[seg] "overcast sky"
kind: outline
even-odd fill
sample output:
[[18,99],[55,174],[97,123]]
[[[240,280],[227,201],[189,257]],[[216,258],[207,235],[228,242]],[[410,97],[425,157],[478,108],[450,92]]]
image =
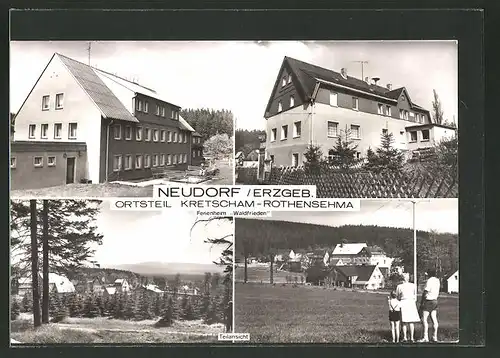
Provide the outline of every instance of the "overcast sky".
[[[231,109],[237,119],[236,127],[247,129],[263,129],[265,125],[263,114],[284,57],[288,56],[340,72],[340,68],[347,67],[349,75],[361,78],[361,65],[352,61],[370,61],[364,67],[364,76],[381,78],[379,83],[384,86],[391,82],[394,89],[405,85],[413,102],[431,110],[432,90],[436,89],[441,99],[445,118],[458,120],[458,60],[457,45],[456,41],[440,42],[421,41],[417,42],[300,42],[288,41],[266,42],[92,42],[91,65],[124,77],[137,79],[139,83],[152,88],[164,96],[166,100],[185,108],[198,108]],[[82,62],[88,63],[88,42],[44,42],[11,42],[10,65],[10,103],[12,112],[16,113],[55,51]]]
[[213,222],[207,225],[199,223],[190,234],[191,226],[196,220],[196,213],[176,210],[166,210],[162,212],[148,211],[123,211],[111,210],[109,203],[105,201],[101,206],[101,211],[97,219],[98,231],[104,235],[102,245],[98,245],[94,259],[102,266],[147,262],[184,263],[196,263],[209,264],[218,259],[223,248],[219,246],[213,246],[203,241],[208,238],[220,237],[233,233],[233,225],[224,220]]
[[[271,218],[265,218],[271,220],[278,220],[317,224],[331,226],[356,225],[373,225],[404,228],[412,228],[413,217],[412,214],[412,203],[407,200],[361,200],[361,211],[355,212],[273,212]],[[443,233],[458,233],[458,223],[459,219],[458,204],[458,199],[435,199],[428,201],[421,201],[416,204],[416,224],[417,230],[422,230],[426,231],[433,230]]]

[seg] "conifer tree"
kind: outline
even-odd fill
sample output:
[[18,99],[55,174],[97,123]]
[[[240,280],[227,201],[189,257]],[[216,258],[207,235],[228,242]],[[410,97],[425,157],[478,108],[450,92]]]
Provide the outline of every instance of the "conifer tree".
[[11,298],[11,320],[15,320],[19,317],[20,313],[20,307],[19,303],[16,298]]
[[304,163],[304,168],[306,173],[315,174],[319,174],[321,170],[322,165],[324,164],[323,155],[320,146],[315,146],[317,145],[310,144],[304,153],[305,160]]
[[23,297],[21,303],[21,311],[24,312],[31,312],[33,304],[31,295],[27,292],[23,295]]
[[151,310],[150,297],[144,289],[140,294],[136,295],[137,299],[135,317],[136,320],[144,320],[151,319],[152,317]]
[[56,297],[57,297],[56,309],[52,316],[52,322],[56,323],[59,322],[63,321],[69,314],[68,308],[63,299],[64,298],[57,295]]
[[210,294],[207,292],[202,295],[199,305],[199,309],[198,313],[199,317],[204,318],[209,309],[210,303],[211,297],[210,299]]
[[120,318],[124,318],[128,320],[134,319],[136,314],[136,302],[135,295],[130,294],[120,295],[119,306],[120,304],[122,308],[123,306],[122,313],[122,317]]
[[172,325],[174,318],[174,311],[173,313],[174,305],[172,297],[173,296],[170,296],[167,301],[167,303],[165,308],[160,319],[156,324],[157,327],[168,327]]
[[153,312],[155,317],[159,317],[161,315],[162,309],[162,299],[160,295],[156,294],[154,300],[154,310]]
[[346,129],[345,131],[341,131],[336,143],[333,148],[329,152],[329,160],[330,164],[338,167],[343,170],[348,170],[355,166],[359,161],[357,157],[357,150],[358,146],[351,137],[351,131]]
[[210,301],[210,303],[203,317],[203,322],[206,324],[210,325],[216,323],[217,323],[217,312],[218,308],[217,297],[213,297]]
[[94,318],[99,316],[100,312],[98,306],[97,308],[96,300],[94,296],[90,294],[86,297],[83,310],[83,316],[89,318]]
[[70,295],[68,304],[69,314],[70,317],[77,317],[81,316],[82,312],[82,303],[81,299],[79,295],[75,293],[74,293]]
[[396,173],[401,172],[404,162],[404,153],[397,149],[393,147],[394,139],[392,133],[386,133],[388,132],[382,134],[381,139],[381,146],[376,149],[375,153],[370,153],[367,159],[367,163],[365,164],[365,168],[377,173],[385,171]]

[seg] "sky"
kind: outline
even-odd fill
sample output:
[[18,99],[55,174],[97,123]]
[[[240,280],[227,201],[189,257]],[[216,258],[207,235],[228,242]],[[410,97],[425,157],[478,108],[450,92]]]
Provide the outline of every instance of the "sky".
[[149,262],[210,264],[217,261],[223,248],[219,246],[214,246],[203,241],[208,238],[222,237],[233,233],[233,225],[223,220],[215,221],[208,224],[198,223],[191,234],[191,228],[197,218],[195,212],[173,210],[155,211],[123,211],[111,210],[109,202],[104,201],[101,205],[101,211],[98,216],[96,222],[99,232],[103,234],[102,245],[97,246],[94,258],[102,267],[113,265]]
[[[134,79],[142,85],[154,89],[168,101],[184,108],[199,108],[228,109],[232,111],[237,121],[235,127],[243,129],[265,129],[264,112],[284,57],[291,57],[340,72],[341,67],[347,68],[348,74],[361,79],[361,64],[352,61],[369,61],[364,66],[364,77],[380,77],[380,85],[392,84],[393,88],[406,87],[412,100],[431,111],[434,88],[440,97],[445,119],[458,121],[458,47],[456,41],[396,41],[352,42],[315,41],[309,42],[287,41],[270,41],[168,42],[92,42],[90,62],[92,66],[127,78]],[[10,53],[10,99],[11,113],[17,111],[47,64],[55,51],[82,62],[88,63],[88,42],[62,42],[58,41],[22,42],[11,42]]]
[[[408,199],[404,200],[393,199],[391,200],[361,200],[361,210],[357,212],[273,212],[271,217],[266,219],[273,220],[290,221],[331,226],[356,225],[373,225],[403,228],[412,228],[413,223],[412,204]],[[434,230],[439,233],[447,233],[458,234],[459,223],[458,199],[435,199],[427,201],[419,201],[415,207],[415,223],[417,230],[427,231]]]

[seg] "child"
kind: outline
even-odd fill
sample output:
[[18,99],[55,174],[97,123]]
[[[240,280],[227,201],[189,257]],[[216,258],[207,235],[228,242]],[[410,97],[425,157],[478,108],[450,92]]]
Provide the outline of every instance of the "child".
[[388,298],[389,310],[389,320],[391,324],[392,342],[395,343],[399,342],[400,333],[400,329],[401,311],[400,302],[397,298],[396,292],[393,290]]

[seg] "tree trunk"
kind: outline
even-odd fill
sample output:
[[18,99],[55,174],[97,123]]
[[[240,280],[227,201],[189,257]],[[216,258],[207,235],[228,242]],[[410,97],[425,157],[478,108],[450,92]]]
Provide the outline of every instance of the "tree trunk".
[[247,283],[248,279],[247,264],[248,258],[248,254],[246,251],[244,254],[244,283]]
[[43,264],[42,268],[43,276],[43,287],[42,310],[42,323],[49,323],[49,263],[48,230],[48,200],[43,200],[43,204],[42,219],[43,223],[42,234]]
[[34,327],[37,327],[41,326],[40,308],[40,297],[38,277],[38,253],[37,230],[37,217],[36,200],[30,200],[30,209],[31,231],[31,265],[32,283],[33,305],[33,311]]
[[270,255],[271,260],[270,265],[270,284],[273,284],[274,282],[273,278],[274,262],[274,255]]

